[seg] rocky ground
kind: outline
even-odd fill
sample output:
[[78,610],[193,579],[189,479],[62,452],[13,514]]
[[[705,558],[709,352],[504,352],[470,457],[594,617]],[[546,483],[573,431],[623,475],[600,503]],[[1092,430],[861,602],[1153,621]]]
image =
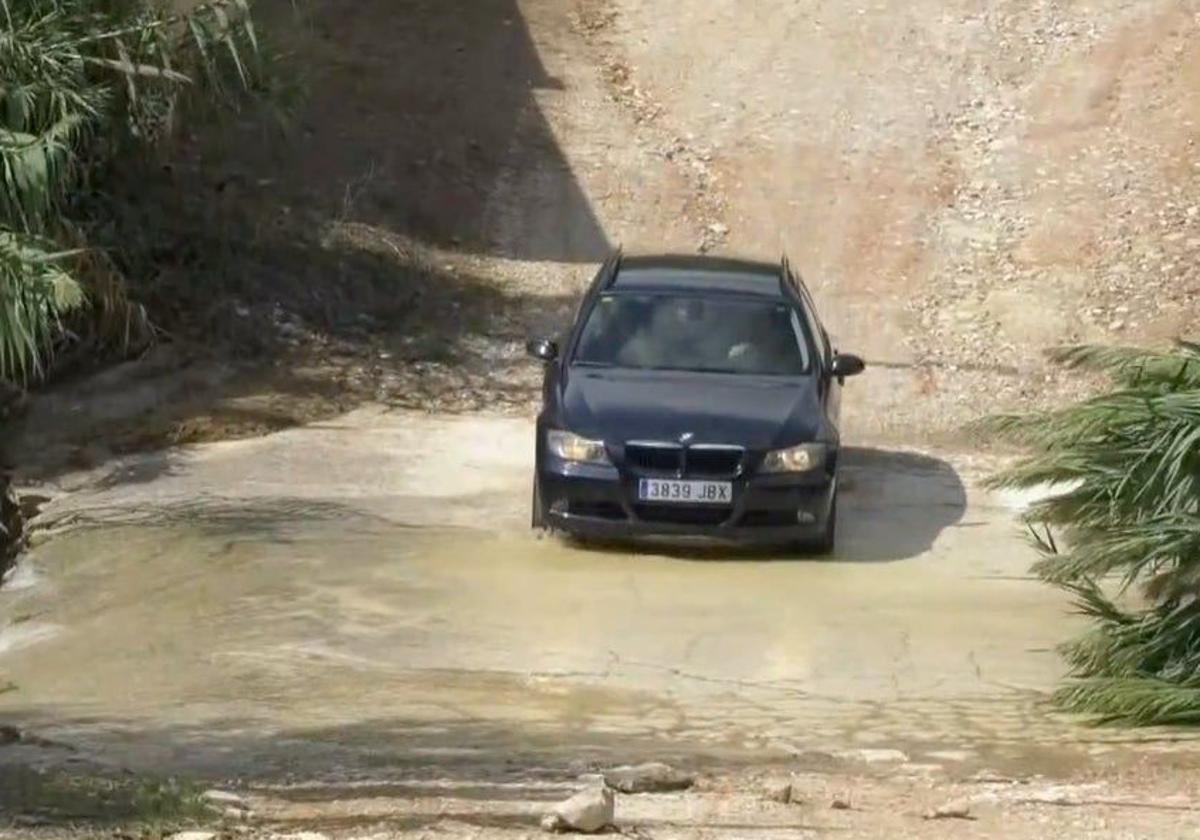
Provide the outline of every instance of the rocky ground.
[[[999,837],[1033,840],[1048,837],[1117,839],[1191,837],[1200,826],[1200,812],[1183,779],[1142,780],[1135,786],[1115,780],[1069,783],[1009,778],[986,772],[959,781],[932,780],[915,773],[873,771],[854,776],[821,774],[779,768],[719,777],[686,775],[682,791],[652,785],[627,793],[607,786],[602,773],[586,774],[578,780],[508,780],[465,784],[435,779],[405,782],[364,782],[337,786],[305,783],[198,791],[171,802],[187,816],[164,812],[147,821],[129,823],[116,836],[178,840],[241,838],[281,840],[399,840],[409,838],[530,838],[584,833],[667,840],[678,838],[932,838]],[[67,830],[55,826],[53,808],[19,813],[4,836],[25,840],[112,835],[103,829]],[[120,785],[108,788],[113,800],[123,800]]]
[[967,3],[782,4],[749,10],[734,2],[687,7],[665,17],[655,2],[588,3],[601,67],[620,64],[622,84],[613,92],[638,123],[658,126],[650,141],[669,151],[682,136],[695,199],[685,209],[696,231],[719,230],[724,247],[768,253],[787,247],[830,311],[844,340],[882,364],[909,368],[906,376],[880,383],[870,397],[904,416],[892,429],[862,417],[864,430],[911,436],[933,426],[946,432],[982,410],[1047,404],[1080,393],[1080,386],[1044,367],[1039,356],[1045,347],[1085,340],[1160,344],[1193,329],[1200,285],[1195,259],[1200,242],[1200,176],[1197,9],[1189,3],[1103,4],[1086,8],[1054,2],[1000,4],[983,9]]
[[[291,139],[266,142],[254,119],[188,138],[169,174],[139,177],[140,190],[166,206],[162,250],[179,252],[179,264],[162,267],[152,298],[188,278],[222,276],[222,303],[197,336],[179,333],[174,365],[150,366],[163,396],[155,399],[142,376],[137,396],[100,425],[66,423],[75,446],[99,442],[123,449],[251,434],[330,415],[367,400],[437,410],[530,412],[537,399],[537,371],[521,356],[524,338],[561,329],[595,265],[611,248],[792,255],[844,346],[874,364],[848,402],[851,435],[913,443],[951,440],[980,413],[1049,404],[1084,393],[1091,384],[1045,366],[1044,349],[1081,340],[1164,344],[1193,330],[1200,291],[1200,34],[1194,2],[1093,3],[1015,0],[982,8],[969,2],[759,4],[752,10],[733,0],[664,9],[657,0],[576,0],[570,3],[499,0],[462,14],[413,0],[399,13],[365,0],[349,7],[310,3],[300,20],[286,3],[260,2],[265,27],[304,60],[307,91]],[[173,197],[213,191],[220,197],[197,204]],[[86,386],[67,386],[65,402],[86,400]]]

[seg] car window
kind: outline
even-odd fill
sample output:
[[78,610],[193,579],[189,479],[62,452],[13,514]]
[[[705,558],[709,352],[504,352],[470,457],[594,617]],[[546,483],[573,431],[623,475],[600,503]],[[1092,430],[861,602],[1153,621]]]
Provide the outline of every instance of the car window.
[[818,349],[818,353],[826,366],[831,362],[832,354],[825,331],[819,320],[813,299],[805,284],[798,277],[794,277],[795,285],[801,296],[806,320],[811,334],[815,337]]
[[645,369],[788,376],[805,374],[809,368],[807,329],[794,307],[781,302],[682,295],[614,294],[599,297],[582,329],[574,360],[576,364]]

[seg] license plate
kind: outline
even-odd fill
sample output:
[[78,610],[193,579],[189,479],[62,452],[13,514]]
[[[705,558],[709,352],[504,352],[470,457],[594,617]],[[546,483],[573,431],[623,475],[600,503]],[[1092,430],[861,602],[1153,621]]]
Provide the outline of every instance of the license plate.
[[654,479],[641,479],[639,483],[639,501],[661,503],[732,505],[732,484],[728,482],[718,482]]

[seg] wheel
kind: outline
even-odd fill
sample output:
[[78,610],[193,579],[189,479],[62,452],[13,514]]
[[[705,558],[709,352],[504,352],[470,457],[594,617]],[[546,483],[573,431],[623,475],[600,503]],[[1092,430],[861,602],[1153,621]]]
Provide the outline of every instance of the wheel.
[[835,488],[824,530],[818,536],[804,540],[796,546],[797,553],[806,556],[826,556],[832,553],[835,547],[836,539],[837,515],[837,491]]
[[835,488],[827,519],[825,528],[822,534],[813,544],[813,552],[818,555],[827,555],[832,553],[835,547],[836,539],[837,515],[837,492]]
[[535,476],[533,483],[531,506],[531,528],[536,529],[545,529],[544,516],[541,500],[540,488]]

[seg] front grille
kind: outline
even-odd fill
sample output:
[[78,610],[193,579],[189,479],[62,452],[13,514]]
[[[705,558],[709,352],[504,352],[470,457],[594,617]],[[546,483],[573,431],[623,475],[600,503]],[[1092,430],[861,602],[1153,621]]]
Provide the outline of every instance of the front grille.
[[744,449],[733,447],[695,447],[687,450],[685,472],[687,476],[720,478],[736,476],[740,471],[744,454]]
[[682,466],[682,447],[662,444],[644,444],[628,443],[625,447],[625,462],[633,469],[641,472],[676,474]]
[[723,524],[730,517],[730,510],[726,508],[675,506],[640,505],[635,507],[635,511],[641,521],[668,524],[707,526],[717,526]]
[[746,451],[739,447],[727,446],[699,445],[687,448],[675,444],[627,443],[625,447],[625,462],[629,468],[638,473],[681,475],[687,478],[732,478],[739,474]]

